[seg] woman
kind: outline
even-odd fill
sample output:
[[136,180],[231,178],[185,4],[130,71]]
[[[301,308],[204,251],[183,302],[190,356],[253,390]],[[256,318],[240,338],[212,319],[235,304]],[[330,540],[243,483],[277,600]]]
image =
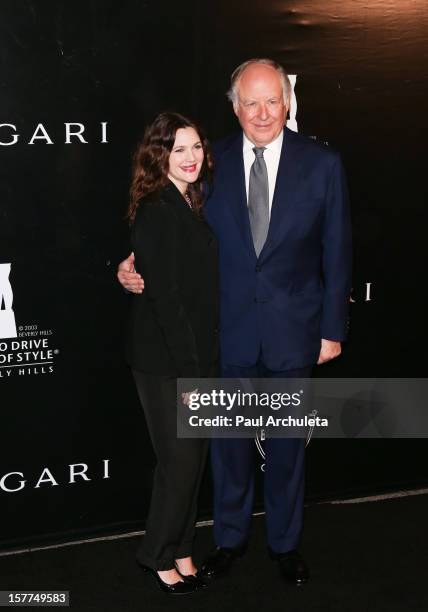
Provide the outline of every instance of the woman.
[[148,128],[135,154],[128,216],[131,223],[131,240],[136,270],[145,278],[145,289],[141,294],[133,295],[127,341],[127,357],[131,366],[157,460],[146,533],[136,557],[142,567],[153,574],[162,590],[171,594],[189,593],[206,585],[198,575],[191,556],[197,509],[197,497],[207,451],[207,441],[199,439],[178,439],[176,431],[176,378],[181,377],[198,377],[215,376],[218,349],[217,332],[218,305],[217,248],[214,236],[202,217],[203,185],[209,177],[212,164],[207,140],[193,122],[176,113],[161,113]]

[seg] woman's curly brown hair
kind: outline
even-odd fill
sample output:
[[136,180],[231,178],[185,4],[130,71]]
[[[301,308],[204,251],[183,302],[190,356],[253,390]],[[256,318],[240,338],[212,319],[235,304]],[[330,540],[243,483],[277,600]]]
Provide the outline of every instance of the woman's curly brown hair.
[[130,191],[130,201],[127,213],[127,217],[131,223],[134,221],[139,202],[144,196],[160,190],[168,183],[169,159],[175,140],[177,129],[191,127],[198,133],[204,153],[204,159],[198,179],[193,183],[189,183],[188,194],[192,202],[192,208],[198,215],[201,211],[204,199],[204,183],[210,182],[213,162],[208,140],[200,127],[193,121],[175,112],[165,112],[158,115],[146,129],[142,140],[138,145],[133,157],[133,170]]

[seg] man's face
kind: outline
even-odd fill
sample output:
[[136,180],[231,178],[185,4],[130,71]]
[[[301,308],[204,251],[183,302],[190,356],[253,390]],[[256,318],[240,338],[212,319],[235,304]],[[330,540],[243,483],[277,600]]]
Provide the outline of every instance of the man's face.
[[288,107],[284,99],[283,90],[280,76],[276,70],[270,66],[261,64],[251,64],[243,72],[237,84],[237,93],[238,99],[234,105],[234,111],[237,116],[242,128],[249,140],[257,146],[264,146],[275,140],[285,125]]

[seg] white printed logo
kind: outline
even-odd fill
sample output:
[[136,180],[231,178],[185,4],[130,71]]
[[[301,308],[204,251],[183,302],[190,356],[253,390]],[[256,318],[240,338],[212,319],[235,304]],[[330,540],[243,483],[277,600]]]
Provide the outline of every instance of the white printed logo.
[[[64,145],[72,144],[76,143],[89,144],[88,136],[85,133],[85,125],[77,122],[64,122]],[[9,123],[0,123],[0,146],[13,146],[20,142],[21,136],[15,124]],[[56,143],[51,137],[43,123],[38,123],[27,143],[29,145],[35,145],[39,144],[52,145]],[[107,129],[108,122],[100,122],[100,127],[99,142],[102,144],[108,144]],[[27,141],[28,134],[24,137]]]
[[19,325],[16,324],[13,308],[13,294],[9,277],[12,263],[2,263],[0,267],[0,380],[19,376],[49,374],[54,372],[54,361],[60,350],[52,345],[54,341],[53,330],[32,321],[28,325],[19,320]]
[[12,338],[17,337],[16,325],[14,312],[12,307],[13,301],[13,293],[9,278],[11,267],[11,263],[0,264],[0,338]]
[[297,77],[297,75],[288,75],[292,88],[290,99],[289,119],[287,121],[287,127],[293,131],[298,132],[297,119],[296,121],[297,109],[297,101],[295,93],[295,88]]

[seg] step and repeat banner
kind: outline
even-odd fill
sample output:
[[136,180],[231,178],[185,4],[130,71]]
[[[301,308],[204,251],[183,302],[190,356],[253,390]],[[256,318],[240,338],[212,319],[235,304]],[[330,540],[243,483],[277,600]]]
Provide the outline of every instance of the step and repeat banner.
[[[123,357],[123,333],[129,299],[115,280],[117,263],[128,254],[126,212],[132,150],[148,122],[160,110],[176,110],[200,120],[212,141],[238,128],[226,94],[232,69],[247,58],[269,56],[282,63],[292,78],[294,93],[288,126],[341,151],[346,169],[351,195],[355,246],[350,338],[339,361],[317,368],[317,377],[424,377],[426,370],[426,153],[426,101],[428,70],[425,38],[428,25],[428,10],[424,0],[375,1],[340,0],[249,0],[243,4],[221,0],[181,3],[172,1],[24,1],[0,3],[0,412],[0,549],[143,527],[150,497],[154,458],[131,376]],[[400,440],[314,440],[307,451],[307,500],[417,486],[428,482],[424,439]],[[200,517],[211,517],[210,477],[208,469],[201,493]]]

